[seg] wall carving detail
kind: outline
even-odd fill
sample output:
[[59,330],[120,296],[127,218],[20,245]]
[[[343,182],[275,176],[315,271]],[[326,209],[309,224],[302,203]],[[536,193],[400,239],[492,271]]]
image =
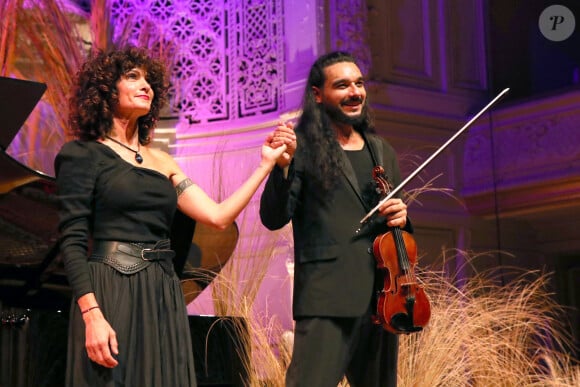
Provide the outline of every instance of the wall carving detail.
[[282,0],[252,1],[232,0],[146,0],[136,1],[112,0],[111,13],[114,41],[127,34],[121,27],[128,23],[132,26],[128,33],[127,41],[138,43],[145,29],[151,42],[162,42],[166,50],[171,50],[172,64],[172,98],[171,115],[178,115],[193,124],[232,120],[279,110],[281,106],[281,89],[284,77],[283,48],[283,23]]
[[[468,198],[483,198],[496,188],[505,198],[514,203],[518,202],[518,195],[526,195],[526,206],[533,206],[534,191],[539,201],[545,195],[552,195],[550,202],[557,202],[556,192],[560,189],[567,197],[560,200],[569,200],[571,195],[580,196],[580,134],[579,126],[580,110],[577,106],[580,99],[580,92],[572,92],[521,105],[515,105],[493,113],[493,136],[491,130],[489,120],[470,129],[465,145],[464,162],[464,195]],[[485,207],[484,203],[477,206]]]
[[346,51],[352,54],[356,59],[363,74],[368,74],[371,64],[371,55],[368,40],[369,37],[367,7],[366,1],[362,0],[335,0],[330,2],[329,6],[330,14],[330,45],[333,49]]

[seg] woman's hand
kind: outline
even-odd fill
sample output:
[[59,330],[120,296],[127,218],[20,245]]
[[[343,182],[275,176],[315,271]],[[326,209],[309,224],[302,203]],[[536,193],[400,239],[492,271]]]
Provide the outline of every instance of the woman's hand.
[[279,144],[276,146],[273,145],[271,138],[272,138],[272,134],[267,136],[267,137],[263,145],[262,144],[261,157],[262,157],[261,166],[265,166],[269,172],[278,161],[278,160],[282,158],[287,149],[286,144]]
[[118,355],[118,344],[115,332],[104,317],[100,309],[93,309],[82,315],[85,322],[85,330],[86,340],[85,344],[88,356],[92,361],[100,365],[108,368],[112,368],[118,365],[118,361],[112,355]]
[[[277,128],[265,138],[267,139],[262,146],[262,164],[266,163],[269,166],[274,167],[274,164],[278,164],[281,168],[288,166],[296,149],[296,136],[294,133],[294,125],[291,123],[279,123]],[[290,148],[293,142],[295,148]]]
[[397,227],[404,228],[406,224],[407,218],[407,206],[401,199],[395,198],[391,198],[381,205],[378,209],[379,213],[386,218],[388,227]]

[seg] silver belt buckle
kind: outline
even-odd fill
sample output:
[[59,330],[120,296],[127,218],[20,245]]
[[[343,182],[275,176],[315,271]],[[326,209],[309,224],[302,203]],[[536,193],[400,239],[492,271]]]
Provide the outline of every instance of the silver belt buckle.
[[144,257],[144,253],[151,251],[155,250],[154,249],[148,248],[143,248],[141,251],[141,258],[145,261],[151,261],[151,259],[148,259]]

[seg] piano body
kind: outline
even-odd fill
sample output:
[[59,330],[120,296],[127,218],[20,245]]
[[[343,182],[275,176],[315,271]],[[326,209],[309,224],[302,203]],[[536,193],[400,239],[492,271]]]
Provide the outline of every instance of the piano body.
[[24,165],[5,152],[47,88],[44,84],[8,78],[0,78],[0,150],[0,386],[58,386],[66,361],[66,343],[67,321],[66,315],[70,302],[70,290],[66,282],[62,263],[58,256],[58,233],[56,227],[58,219],[55,197],[55,179]]
[[[0,223],[0,387],[62,386],[65,373],[68,322],[71,294],[58,246],[58,219],[55,178],[24,165],[6,152],[10,144],[46,90],[43,83],[0,77]],[[240,321],[236,317],[189,316],[198,385],[243,386],[248,375],[243,365],[248,355],[239,337]],[[175,268],[183,283],[187,301],[191,302],[209,283],[207,275],[199,276],[194,268],[219,271],[234,250],[237,239],[236,225],[225,231],[223,239],[217,239],[213,230],[212,246],[204,246],[200,239],[211,234],[201,225],[196,228],[195,222],[177,211],[172,231],[172,246],[176,253]]]

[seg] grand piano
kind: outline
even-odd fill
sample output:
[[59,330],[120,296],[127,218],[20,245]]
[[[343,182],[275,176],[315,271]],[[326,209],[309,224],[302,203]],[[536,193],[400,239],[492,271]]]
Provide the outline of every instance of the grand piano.
[[[71,299],[71,291],[66,279],[58,243],[56,189],[54,177],[32,168],[17,160],[7,152],[8,148],[46,90],[46,85],[36,82],[0,77],[0,204],[0,387],[62,386],[65,373],[68,317]],[[189,316],[198,385],[244,386],[248,373],[243,366],[249,355],[239,339],[240,322],[233,317]],[[178,211],[172,229],[172,247],[176,251],[175,270],[181,278],[187,302],[191,302],[212,280],[206,273],[216,273],[229,258],[237,241],[237,227],[234,225],[221,234],[198,225]]]

